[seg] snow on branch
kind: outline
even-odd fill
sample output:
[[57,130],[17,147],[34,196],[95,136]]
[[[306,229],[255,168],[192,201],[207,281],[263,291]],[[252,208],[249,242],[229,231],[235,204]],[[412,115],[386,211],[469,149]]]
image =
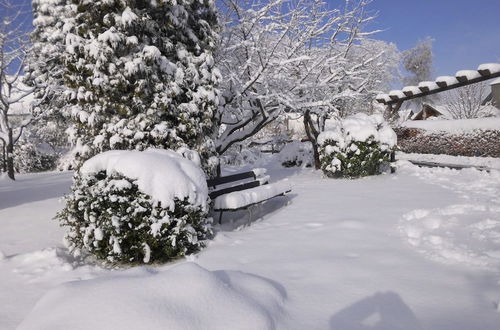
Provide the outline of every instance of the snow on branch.
[[[223,75],[222,100],[218,115],[219,123],[224,124],[216,145],[219,152],[224,152],[229,146],[253,135],[283,113],[291,111],[302,113],[312,108],[316,113],[321,112],[325,115],[330,112],[338,110],[338,101],[358,94],[362,91],[370,92],[378,82],[386,80],[388,67],[394,64],[394,46],[365,39],[377,31],[367,31],[364,26],[376,16],[367,14],[366,7],[371,1],[348,1],[340,8],[331,8],[324,1],[290,0],[273,0],[262,2],[258,0],[224,0],[220,11],[225,27],[216,61]],[[386,66],[383,57],[389,58],[391,63]]]

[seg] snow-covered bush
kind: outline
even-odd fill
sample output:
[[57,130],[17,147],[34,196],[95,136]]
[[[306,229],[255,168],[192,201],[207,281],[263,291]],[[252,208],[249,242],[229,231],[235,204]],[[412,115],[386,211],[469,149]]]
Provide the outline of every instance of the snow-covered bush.
[[389,162],[391,153],[396,144],[396,135],[392,129],[384,121],[382,115],[376,115],[356,114],[345,119],[334,123],[325,131],[318,136],[318,140],[321,168],[327,177],[358,177],[377,174],[380,173],[383,165]]
[[109,151],[98,155],[85,162],[75,176],[71,194],[66,197],[66,207],[56,216],[62,225],[68,228],[65,240],[71,252],[76,255],[89,253],[109,262],[136,263],[164,262],[197,251],[204,246],[204,242],[211,234],[211,219],[207,217],[208,209],[208,193],[205,174],[198,165],[173,151],[154,149],[143,151]]
[[43,152],[39,150],[35,144],[30,141],[22,141],[14,150],[14,167],[16,172],[21,173],[27,173],[47,171],[55,169],[58,159],[58,155],[54,153]]
[[311,167],[313,163],[312,147],[310,143],[306,142],[294,141],[289,143],[282,149],[278,155],[280,163],[285,167]]

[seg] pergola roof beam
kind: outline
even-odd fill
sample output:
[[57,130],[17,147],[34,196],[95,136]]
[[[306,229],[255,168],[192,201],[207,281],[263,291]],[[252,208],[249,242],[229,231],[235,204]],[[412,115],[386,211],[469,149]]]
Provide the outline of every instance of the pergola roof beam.
[[394,90],[389,92],[389,94],[381,94],[377,95],[376,100],[380,103],[390,105],[416,98],[434,94],[472,84],[498,77],[500,77],[500,63],[487,63],[479,66],[477,70],[461,70],[456,73],[455,77],[449,76],[440,76],[434,81],[427,81],[421,82],[416,86],[407,86],[400,90]]

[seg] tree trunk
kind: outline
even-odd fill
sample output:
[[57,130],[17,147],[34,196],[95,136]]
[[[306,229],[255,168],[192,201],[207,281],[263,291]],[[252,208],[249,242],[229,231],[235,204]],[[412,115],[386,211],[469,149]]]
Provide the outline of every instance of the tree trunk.
[[4,141],[2,139],[2,172],[7,172],[6,152],[6,145]]
[[7,173],[9,178],[13,180],[15,180],[14,172],[13,147],[13,141],[12,130],[13,129],[9,128],[8,135],[8,140],[6,146],[6,153]]
[[304,125],[306,134],[308,138],[312,145],[315,169],[320,169],[321,167],[319,156],[318,144],[317,143],[317,138],[319,134],[318,130],[314,127],[314,123],[310,115],[310,111],[308,110],[307,110],[304,115]]

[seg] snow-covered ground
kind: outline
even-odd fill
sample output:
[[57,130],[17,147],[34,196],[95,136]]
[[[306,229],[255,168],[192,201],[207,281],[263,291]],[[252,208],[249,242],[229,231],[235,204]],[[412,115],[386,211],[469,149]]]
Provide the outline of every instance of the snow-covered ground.
[[396,152],[396,160],[407,160],[422,161],[439,163],[444,164],[471,166],[481,167],[491,169],[500,170],[500,158],[488,157],[477,157],[455,156],[440,154],[439,155],[431,154],[410,153]]
[[108,270],[92,265],[84,265],[69,257],[61,243],[62,231],[51,218],[62,206],[57,199],[70,187],[71,173],[54,173],[20,176],[16,183],[0,179],[0,313],[0,329],[13,329],[21,323],[20,329],[114,329],[327,329],[350,330],[385,329],[469,329],[500,330],[500,172],[419,168],[401,161],[397,173],[355,180],[336,180],[322,178],[320,173],[307,169],[267,169],[273,181],[287,177],[293,186],[290,204],[283,198],[277,198],[253,210],[254,221],[248,227],[245,212],[226,215],[215,239],[200,254],[167,265]]

